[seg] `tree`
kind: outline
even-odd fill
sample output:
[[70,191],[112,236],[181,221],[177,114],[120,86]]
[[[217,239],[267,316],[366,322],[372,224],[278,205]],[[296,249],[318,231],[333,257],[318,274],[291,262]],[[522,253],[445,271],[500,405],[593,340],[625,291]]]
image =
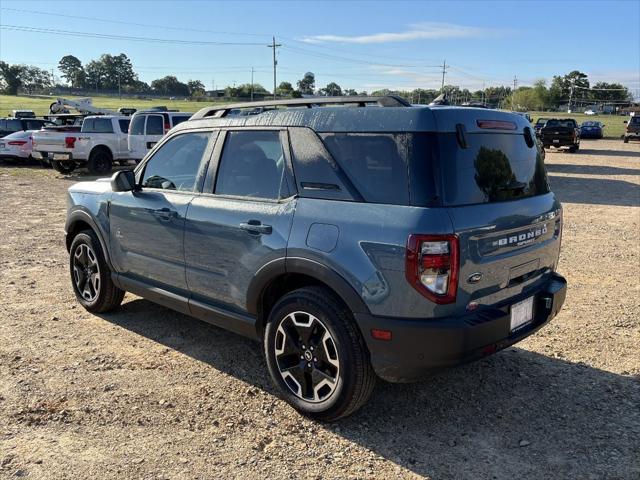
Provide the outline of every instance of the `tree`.
[[292,84],[289,82],[281,82],[277,89],[277,95],[281,96],[282,97],[289,97],[293,95],[294,90]]
[[328,96],[341,96],[342,94],[342,90],[340,86],[336,83],[334,82],[330,82],[327,86],[322,89],[321,88],[318,92],[319,95]]
[[298,91],[302,94],[313,95],[315,88],[315,75],[311,72],[306,72],[301,80],[298,81],[297,84]]
[[181,82],[174,76],[166,76],[162,78],[155,80],[151,82],[151,89],[157,93],[165,95],[188,96],[189,94],[189,89],[188,85]]
[[597,82],[592,88],[591,93],[591,97],[594,101],[603,102],[628,102],[633,100],[632,96],[628,88],[618,83]]
[[192,97],[197,96],[203,96],[205,93],[205,86],[201,81],[197,80],[189,80],[187,83],[188,88],[190,96]]
[[86,75],[81,62],[78,58],[72,55],[65,55],[60,61],[57,68],[62,72],[62,76],[71,86],[76,88],[84,86]]
[[47,71],[34,66],[25,66],[22,76],[22,86],[27,92],[31,93],[43,90],[49,88],[52,84],[51,74]]
[[358,94],[358,92],[354,89],[345,89],[343,92],[344,95],[349,96],[357,96]]
[[11,65],[3,61],[0,61],[0,75],[5,85],[6,85],[4,89],[7,94],[12,95],[17,95],[19,89],[23,84],[23,77],[26,66],[22,65]]

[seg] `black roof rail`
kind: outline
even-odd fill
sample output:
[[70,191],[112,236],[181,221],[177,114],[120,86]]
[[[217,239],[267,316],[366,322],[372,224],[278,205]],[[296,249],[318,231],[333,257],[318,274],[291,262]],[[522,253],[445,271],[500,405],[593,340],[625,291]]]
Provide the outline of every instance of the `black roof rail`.
[[205,107],[194,114],[191,118],[191,120],[209,117],[220,118],[226,116],[231,110],[236,109],[262,107],[275,107],[279,106],[292,107],[305,107],[310,108],[320,105],[341,105],[354,104],[363,108],[367,104],[371,104],[375,103],[382,107],[409,107],[412,105],[401,97],[392,95],[388,96],[352,96],[320,97],[279,100],[270,100],[232,104],[217,106]]

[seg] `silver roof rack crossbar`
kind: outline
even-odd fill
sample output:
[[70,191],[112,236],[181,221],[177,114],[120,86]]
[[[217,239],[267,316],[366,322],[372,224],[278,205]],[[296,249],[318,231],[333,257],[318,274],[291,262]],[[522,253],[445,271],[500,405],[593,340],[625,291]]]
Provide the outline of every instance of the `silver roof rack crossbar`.
[[363,107],[367,104],[377,104],[382,107],[409,107],[412,105],[404,99],[398,96],[389,95],[376,97],[370,96],[351,96],[329,97],[321,97],[279,100],[270,100],[232,104],[218,106],[206,107],[200,110],[191,117],[191,120],[209,117],[221,118],[225,116],[232,110],[237,109],[263,107],[305,107],[310,108],[321,105],[344,105],[351,104]]

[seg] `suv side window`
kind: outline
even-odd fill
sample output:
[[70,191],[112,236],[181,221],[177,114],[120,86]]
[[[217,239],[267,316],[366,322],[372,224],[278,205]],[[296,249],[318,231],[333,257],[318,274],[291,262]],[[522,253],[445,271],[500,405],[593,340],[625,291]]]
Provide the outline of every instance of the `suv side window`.
[[145,165],[141,184],[143,188],[151,188],[191,192],[194,188],[203,155],[211,135],[211,132],[196,132],[178,135],[170,139],[160,147]]
[[160,115],[150,115],[147,117],[146,130],[146,135],[164,135],[164,126],[163,117]]
[[130,122],[130,119],[119,119],[118,122],[120,130],[123,133],[127,133],[128,131],[129,126]]
[[279,199],[289,194],[284,184],[285,160],[279,131],[235,131],[227,133],[221,157],[216,180],[215,193],[219,194],[270,199]]
[[6,130],[8,130],[12,132],[15,132],[23,130],[22,126],[22,122],[18,119],[7,119],[6,122]]
[[407,156],[407,142],[406,135],[386,133],[324,133],[319,134],[333,157],[345,171],[351,181],[367,202],[389,204],[409,205],[408,165]]

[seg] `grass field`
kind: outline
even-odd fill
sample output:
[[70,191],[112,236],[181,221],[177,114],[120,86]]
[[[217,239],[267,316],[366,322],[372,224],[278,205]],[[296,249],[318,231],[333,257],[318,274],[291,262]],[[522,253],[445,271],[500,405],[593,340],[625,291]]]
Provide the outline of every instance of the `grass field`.
[[[164,105],[171,109],[176,109],[181,111],[194,112],[203,107],[215,103],[214,101],[200,102],[180,100],[182,101],[162,99],[144,100],[129,98],[125,98],[93,96],[93,102],[94,106],[102,107],[115,110],[121,107],[132,107],[138,109],[142,109],[160,105]],[[15,109],[31,109],[39,116],[44,115],[49,113],[49,106],[57,97],[36,97],[0,95],[0,117],[8,116]],[[69,96],[67,98],[73,99],[75,97]]]
[[[152,100],[142,100],[130,98],[124,98],[93,96],[93,105],[115,110],[120,107],[130,107],[142,109],[157,105],[164,105],[171,109],[177,109],[181,111],[194,112],[205,106],[217,103],[213,101],[200,102],[179,100],[156,99]],[[605,126],[605,136],[611,138],[619,138],[624,132],[625,126],[624,122],[628,117],[612,115],[597,115],[589,116],[582,114],[568,114],[560,112],[530,112],[534,122],[540,117],[549,118],[574,118],[579,124],[588,120],[602,122]],[[48,114],[50,105],[56,97],[33,97],[0,95],[0,117],[8,116],[13,109],[32,109],[38,116]]]

